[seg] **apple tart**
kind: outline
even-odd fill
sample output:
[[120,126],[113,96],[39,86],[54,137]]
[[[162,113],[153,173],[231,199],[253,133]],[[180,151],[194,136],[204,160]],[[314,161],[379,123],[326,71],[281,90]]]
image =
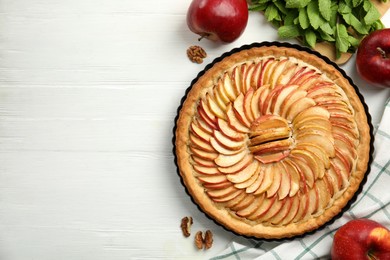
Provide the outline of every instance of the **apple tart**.
[[179,110],[175,133],[175,153],[178,170],[187,191],[201,210],[218,223],[237,234],[258,238],[275,239],[297,236],[321,227],[341,212],[359,189],[368,168],[371,145],[370,126],[364,103],[346,75],[316,54],[289,45],[277,46],[271,45],[254,45],[237,50],[211,64],[192,84]]

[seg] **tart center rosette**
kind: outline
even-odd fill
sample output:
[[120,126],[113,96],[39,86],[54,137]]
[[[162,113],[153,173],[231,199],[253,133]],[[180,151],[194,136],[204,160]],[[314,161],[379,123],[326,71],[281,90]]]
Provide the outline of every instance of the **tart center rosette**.
[[263,57],[253,61],[239,64],[227,70],[209,87],[201,95],[196,104],[195,113],[190,124],[189,141],[188,145],[194,174],[210,199],[237,217],[267,225],[282,225],[299,222],[320,214],[334,202],[348,186],[351,173],[356,167],[359,133],[354,116],[355,112],[343,89],[314,67],[290,57]]

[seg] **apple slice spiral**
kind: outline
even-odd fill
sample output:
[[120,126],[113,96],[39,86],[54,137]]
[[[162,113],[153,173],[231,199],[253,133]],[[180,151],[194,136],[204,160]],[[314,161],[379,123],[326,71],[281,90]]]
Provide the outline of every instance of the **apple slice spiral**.
[[277,225],[300,222],[324,211],[341,193],[348,185],[349,174],[355,168],[358,131],[354,118],[354,111],[342,89],[320,73],[314,68],[286,57],[276,59],[267,57],[248,63],[243,63],[227,70],[205,94],[199,101],[196,114],[191,124],[190,137],[190,144],[195,174],[211,200],[228,209],[232,214],[250,221],[271,225]]
[[367,169],[370,149],[370,130],[365,110],[354,88],[342,73],[314,55],[291,48],[263,46],[243,50],[226,57],[209,67],[196,81],[186,96],[177,121],[175,149],[179,172],[188,191],[196,203],[211,217],[229,229],[241,234],[263,238],[275,238],[290,237],[316,229],[338,214],[357,191]]

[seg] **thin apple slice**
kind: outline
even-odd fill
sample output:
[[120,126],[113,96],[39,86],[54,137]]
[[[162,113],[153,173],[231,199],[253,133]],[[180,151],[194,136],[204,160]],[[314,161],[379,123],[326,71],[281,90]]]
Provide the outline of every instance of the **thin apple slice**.
[[214,162],[214,160],[218,157],[218,153],[208,152],[207,152],[203,150],[198,149],[194,147],[190,147],[191,151],[192,152],[194,157],[198,157],[202,159],[207,160]]
[[254,193],[256,195],[262,194],[263,193],[272,185],[274,177],[273,166],[272,168],[271,164],[266,165],[262,166],[264,168],[263,173],[264,174],[263,179],[260,186]]
[[244,209],[248,207],[256,198],[255,196],[246,194],[243,200],[242,200],[238,203],[230,208],[234,211],[239,211]]
[[288,175],[290,180],[290,184],[289,187],[290,187],[288,196],[292,197],[296,195],[300,188],[300,183],[301,179],[300,178],[300,174],[294,164],[292,164],[290,160],[284,160],[281,165],[285,168],[285,171]]
[[262,69],[263,73],[262,74],[262,84],[270,84],[272,89],[275,86],[271,85],[271,76],[273,72],[275,67],[279,62],[279,61],[273,58],[269,58],[268,62],[265,62]]
[[248,67],[248,68],[245,73],[244,75],[243,73],[243,80],[244,78],[242,93],[245,94],[246,94],[249,89],[249,88],[253,87],[251,85],[251,81],[254,70],[256,66],[256,64],[255,63],[251,63]]
[[228,102],[224,101],[226,100],[221,94],[219,90],[218,85],[216,85],[213,89],[213,94],[215,101],[218,105],[222,111],[226,111],[227,105]]
[[207,189],[208,190],[216,190],[225,189],[229,187],[234,186],[228,181],[224,181],[220,183],[202,183],[203,187]]
[[296,69],[294,74],[292,75],[290,79],[287,83],[288,84],[294,84],[294,80],[295,81],[300,77],[306,72],[307,67],[303,67],[299,66],[299,65],[298,63],[298,68]]
[[276,200],[276,196],[269,198],[265,197],[262,204],[260,206],[257,210],[247,217],[248,219],[253,220],[257,220],[263,217],[273,206]]
[[210,119],[210,118],[205,111],[203,107],[202,102],[200,102],[200,104],[198,107],[199,122],[203,122],[203,126],[204,125],[209,129],[217,129],[216,121],[212,121],[215,120],[215,117],[216,116],[212,115],[214,118],[212,119]]
[[275,199],[272,206],[266,213],[262,215],[257,218],[257,221],[263,222],[264,221],[272,221],[272,218],[278,214],[283,208],[285,204],[286,200],[277,200],[275,195]]
[[211,133],[204,130],[204,128],[200,127],[195,123],[197,121],[193,121],[191,124],[191,133],[192,133],[202,140],[207,143],[210,143]]
[[318,211],[320,203],[319,202],[319,197],[317,184],[315,184],[315,186],[309,192],[309,200],[310,200],[309,204],[308,215],[312,215],[316,213]]
[[252,163],[253,163],[253,155],[249,153],[247,154],[246,154],[242,160],[235,164],[229,167],[220,167],[218,168],[222,173],[227,174],[232,174],[240,172],[242,170]]
[[243,141],[246,135],[239,132],[235,130],[231,127],[230,126],[227,121],[220,119],[218,119],[217,122],[218,127],[221,132],[227,137],[235,141]]
[[304,98],[307,94],[307,92],[302,90],[294,90],[284,99],[280,106],[279,113],[283,118],[286,118],[287,113],[290,109],[292,105],[293,104],[297,102],[300,99]]
[[282,178],[282,174],[280,170],[274,164],[271,165],[273,173],[273,178],[272,182],[270,186],[266,191],[266,194],[267,198],[270,198],[274,196],[278,191],[280,187]]
[[291,188],[291,177],[289,172],[284,168],[282,164],[278,164],[279,171],[281,172],[281,183],[277,193],[279,201],[284,199],[289,195]]
[[228,174],[227,176],[228,180],[232,182],[233,183],[241,183],[246,181],[252,177],[256,172],[259,166],[259,162],[256,160],[253,161],[253,162],[249,164],[249,165],[238,172],[233,174]]
[[198,173],[204,175],[220,175],[221,173],[218,169],[217,167],[208,167],[196,165],[193,165],[194,170]]
[[307,69],[298,75],[296,77],[290,84],[295,84],[301,86],[306,80],[310,78],[317,73],[314,69],[307,68]]
[[325,209],[328,205],[331,199],[331,192],[329,189],[329,187],[325,180],[327,179],[323,178],[325,179],[318,180],[316,184],[318,192],[319,198],[319,209]]
[[250,143],[252,146],[262,144],[270,141],[282,139],[289,138],[291,132],[289,127],[282,127],[278,128],[273,128],[265,130],[263,130],[253,133],[252,131],[252,138],[250,138]]
[[338,135],[337,138],[335,137],[335,146],[339,148],[342,154],[348,154],[348,158],[349,157],[354,160],[355,159],[357,158],[357,152],[355,147],[352,141],[351,142],[348,138],[344,138],[343,136]]
[[247,206],[247,207],[240,210],[236,212],[237,215],[244,218],[249,216],[255,212],[263,203],[264,199],[264,195],[262,196],[257,196],[252,202],[252,203]]
[[196,118],[196,117],[194,118],[192,123],[196,124],[198,127],[202,129],[202,130],[210,135],[212,135],[212,134],[214,130],[214,128],[212,128],[200,118]]
[[296,124],[306,119],[307,118],[319,118],[328,119],[330,118],[330,114],[329,113],[325,108],[318,106],[313,106],[303,111],[294,119],[293,123]]
[[262,65],[260,73],[258,77],[258,86],[262,86],[267,84],[270,85],[269,82],[265,81],[264,77],[265,73],[269,70],[269,64],[273,62],[274,59],[265,59],[267,60],[262,60]]
[[219,153],[225,155],[233,155],[238,153],[242,151],[244,148],[236,150],[230,149],[223,146],[215,139],[217,138],[211,137],[210,138],[210,143],[213,148]]
[[[324,165],[324,166],[327,170],[330,166],[330,160],[328,155],[325,150],[321,147],[315,144],[311,143],[298,143],[296,147],[296,149],[305,150],[312,153],[320,159]],[[321,175],[320,178],[322,178]]]
[[210,109],[207,98],[206,99],[206,100],[201,99],[199,102],[199,106],[203,111],[208,119],[215,125],[216,123],[217,118],[215,114]]
[[299,89],[306,90],[310,89],[311,87],[315,86],[316,83],[323,81],[323,78],[320,76],[323,74],[315,73],[313,75],[309,76],[304,79],[300,80],[302,81],[295,83],[300,85]]
[[331,158],[335,156],[334,140],[329,138],[330,137],[316,134],[310,134],[308,133],[304,135],[300,135],[300,136],[296,138],[297,143],[312,143],[317,145],[324,149],[327,155]]
[[273,68],[272,72],[269,78],[269,82],[271,86],[275,87],[278,86],[277,82],[280,77],[280,76],[283,72],[285,70],[288,59],[286,58],[282,59],[280,59],[280,60],[276,62],[276,64]]
[[261,113],[264,114],[273,114],[272,109],[273,100],[277,98],[279,94],[279,93],[283,88],[284,86],[282,85],[278,85],[280,86],[274,86],[263,102],[263,104],[261,108]]
[[298,193],[300,194],[299,198],[300,202],[299,201],[299,206],[298,210],[293,219],[292,222],[295,222],[302,221],[306,215],[308,211],[309,206],[309,202],[308,193]]
[[251,78],[251,87],[252,87],[256,90],[261,87],[260,82],[259,83],[260,76],[262,69],[262,65],[263,61],[261,61],[256,64],[253,70],[253,72]]
[[209,142],[207,142],[202,139],[191,133],[190,133],[189,137],[190,137],[191,144],[198,148],[207,152],[215,152],[215,151],[212,146],[211,146]]
[[242,151],[236,154],[230,155],[219,154],[217,158],[214,160],[215,164],[216,164],[221,167],[230,167],[236,164],[242,160],[248,153],[249,152],[245,149],[242,150]]
[[316,105],[315,101],[313,99],[305,97],[302,98],[297,100],[296,102],[292,103],[288,110],[286,114],[286,119],[290,121],[294,121],[293,120],[298,114],[307,109]]
[[242,150],[243,147],[245,143],[241,141],[235,141],[222,134],[220,131],[216,130],[214,132],[214,137],[220,145],[221,145],[227,149],[232,150]]
[[293,125],[293,130],[295,131],[297,130],[315,126],[321,126],[331,132],[331,130],[332,126],[329,120],[322,117],[316,116],[312,116],[308,117],[299,121],[296,121]]
[[295,164],[299,169],[301,173],[303,173],[306,184],[311,188],[312,188],[314,184],[315,178],[313,171],[307,163],[306,161],[299,157],[295,156],[291,156],[289,157],[293,158]]
[[258,175],[255,181],[246,188],[245,191],[247,193],[254,193],[260,186],[264,178],[264,174],[265,168],[264,166],[260,166],[258,169]]
[[325,167],[322,161],[317,157],[311,153],[305,150],[296,149],[292,149],[291,153],[294,157],[298,157],[305,161],[307,166],[311,169],[313,174],[314,174],[314,181],[319,178],[320,175],[323,176],[325,169]]
[[286,65],[284,70],[280,76],[277,80],[276,84],[279,85],[287,85],[290,80],[297,70],[299,68],[297,63],[293,63],[290,59]]
[[258,166],[256,170],[250,178],[244,181],[239,183],[235,183],[234,186],[239,189],[246,189],[251,186],[256,182],[259,177],[259,174],[261,170],[261,167]]
[[250,108],[252,112],[254,120],[255,120],[261,116],[261,113],[259,107],[260,97],[262,89],[260,88],[259,88],[255,90],[252,96],[251,104],[251,108]]
[[288,197],[284,199],[285,201],[283,206],[277,214],[276,214],[270,219],[268,220],[273,224],[280,224],[281,222],[287,215],[291,209],[293,202],[293,198]]
[[307,96],[311,98],[315,99],[322,96],[331,95],[335,95],[333,94],[339,95],[334,84],[332,83],[328,84],[330,85],[326,85],[318,86],[318,85],[311,88],[307,89],[308,94]]
[[230,186],[224,189],[212,190],[208,190],[206,191],[207,195],[213,199],[217,198],[221,198],[226,197],[239,190],[234,187],[235,186]]
[[224,83],[221,77],[218,81],[216,86],[215,87],[214,92],[217,92],[220,99],[226,104],[230,103],[230,100],[226,92],[226,90],[224,86]]
[[276,115],[280,115],[280,109],[282,104],[287,97],[294,91],[296,91],[297,87],[296,85],[290,85],[286,86],[282,85],[284,86],[282,89],[274,99],[270,106],[272,114]]
[[249,122],[255,121],[254,120],[255,118],[253,113],[252,112],[252,106],[251,108],[252,103],[251,102],[253,97],[254,91],[252,87],[251,86],[245,94],[244,97],[243,105],[244,113]]
[[277,152],[269,154],[260,155],[256,155],[254,156],[256,160],[258,160],[264,164],[268,164],[276,162],[278,162],[289,156],[289,150],[284,150],[286,151]]
[[230,102],[227,107],[226,113],[228,122],[230,127],[235,130],[242,133],[247,133],[249,132],[249,128],[242,123],[241,122],[236,116],[236,113],[235,113],[231,104]]
[[201,175],[197,176],[198,179],[201,183],[211,185],[221,184],[227,182],[229,182],[228,181],[225,175],[221,174],[223,175]]
[[234,87],[231,79],[228,73],[225,73],[223,77],[223,83],[225,91],[226,94],[230,101],[234,101],[236,99],[237,95],[236,95]]
[[206,95],[207,105],[210,110],[215,116],[215,124],[217,119],[218,118],[225,119],[226,117],[225,113],[219,106],[214,99],[209,93],[206,93]]
[[234,102],[233,105],[234,111],[236,116],[240,121],[243,125],[249,128],[251,126],[251,122],[249,120],[246,116],[244,112],[244,95],[241,93]]
[[[300,198],[299,196],[295,196],[291,198],[292,202],[291,203],[290,209],[287,214],[282,220],[280,224],[283,225],[285,225],[292,222],[292,221],[295,217],[297,214],[300,207],[301,207],[300,202]],[[279,223],[274,223],[277,224]]]
[[232,200],[241,194],[242,191],[240,190],[236,190],[236,191],[224,197],[216,198],[212,198],[213,201],[219,203],[225,203],[231,200]]
[[289,139],[283,139],[275,141],[269,142],[264,143],[256,145],[250,145],[249,150],[255,155],[263,155],[267,154],[272,153],[272,154],[289,150],[290,147],[293,143],[294,142],[292,138],[287,138]]
[[242,89],[243,81],[242,76],[243,78],[243,72],[246,70],[247,66],[245,63],[241,65],[234,67],[233,72],[232,70],[231,78],[233,82],[233,86],[237,97],[240,93],[242,93]]
[[215,167],[215,165],[214,161],[210,160],[206,160],[196,156],[192,156],[193,161],[198,165],[206,167]]
[[252,133],[256,133],[258,131],[267,130],[271,128],[288,127],[289,127],[288,123],[285,119],[278,116],[269,114],[270,115],[264,115],[256,119],[252,124],[251,130],[251,135],[253,135]]
[[226,202],[225,205],[226,208],[230,208],[230,209],[234,207],[245,199],[248,196],[241,190],[240,189],[241,193],[237,195],[238,196],[234,198],[229,201]]
[[344,188],[344,184],[343,179],[341,172],[341,171],[338,167],[334,161],[331,161],[331,167],[328,169],[327,174],[329,174],[335,182],[336,186],[335,190],[338,191]]
[[330,198],[332,198],[333,197],[335,193],[335,189],[334,188],[335,184],[333,183],[334,181],[329,175],[325,174],[323,179],[322,177],[322,179],[324,182],[328,191]]

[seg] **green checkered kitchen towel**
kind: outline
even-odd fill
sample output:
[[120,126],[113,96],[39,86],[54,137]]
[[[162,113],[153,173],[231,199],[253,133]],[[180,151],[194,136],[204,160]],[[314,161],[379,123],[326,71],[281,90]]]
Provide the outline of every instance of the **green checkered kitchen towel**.
[[237,237],[229,244],[227,249],[211,259],[213,260],[222,259],[258,260],[267,259],[330,259],[330,250],[335,232],[340,226],[353,219],[358,218],[368,218],[380,222],[390,229],[390,192],[387,190],[390,182],[390,157],[389,153],[390,141],[390,105],[388,99],[386,106],[381,122],[375,133],[374,150],[373,161],[371,165],[371,170],[360,194],[357,199],[343,215],[334,222],[323,229],[299,239],[289,240],[282,242],[273,242]]

